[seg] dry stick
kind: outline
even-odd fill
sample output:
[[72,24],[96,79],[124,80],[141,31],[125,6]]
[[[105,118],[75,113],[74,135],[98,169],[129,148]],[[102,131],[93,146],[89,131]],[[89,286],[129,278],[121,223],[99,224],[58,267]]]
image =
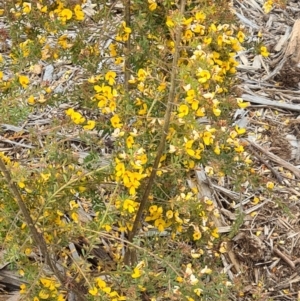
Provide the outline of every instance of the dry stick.
[[280,249],[275,248],[274,247],[273,252],[277,255],[283,260],[293,269],[295,269],[295,263],[286,255],[279,250]]
[[[176,30],[175,47],[175,51],[173,59],[172,66],[170,84],[170,91],[167,104],[166,111],[164,119],[164,124],[161,137],[156,156],[151,173],[142,197],[139,208],[134,221],[133,227],[128,236],[128,241],[132,242],[139,228],[143,212],[148,202],[148,198],[154,182],[160,161],[162,155],[164,150],[165,146],[166,139],[169,128],[171,113],[175,98],[176,82],[176,77],[178,69],[177,65],[179,57],[179,49],[182,29],[179,25]],[[180,11],[182,15],[184,14],[185,4],[185,0],[181,1]],[[124,260],[126,264],[128,264],[129,256],[130,249],[127,249]]]
[[274,175],[280,184],[284,183],[282,182],[284,181],[282,176],[268,163],[253,149],[254,148],[250,146],[249,148],[250,150],[254,155],[254,156],[258,158],[258,160],[262,162],[267,168],[271,170],[271,171]]
[[245,141],[249,143],[249,144],[263,153],[268,156],[270,160],[279,164],[285,168],[289,170],[298,178],[300,178],[300,169],[299,169],[293,165],[277,156],[270,152],[265,149],[253,141],[252,141],[249,139],[245,139]]
[[[36,245],[39,247],[42,254],[44,258],[46,263],[54,274],[58,279],[63,286],[64,282],[64,277],[58,269],[55,264],[51,259],[49,254],[47,245],[42,234],[38,232],[38,231],[34,225],[33,219],[31,218],[30,213],[23,200],[17,187],[15,183],[12,179],[10,173],[6,167],[5,163],[3,161],[0,157],[0,171],[2,172],[5,179],[8,185],[9,190],[14,197],[23,215],[24,215],[25,221],[32,235]],[[80,300],[84,301],[85,300],[81,295],[79,291],[73,291],[76,292],[76,297]]]

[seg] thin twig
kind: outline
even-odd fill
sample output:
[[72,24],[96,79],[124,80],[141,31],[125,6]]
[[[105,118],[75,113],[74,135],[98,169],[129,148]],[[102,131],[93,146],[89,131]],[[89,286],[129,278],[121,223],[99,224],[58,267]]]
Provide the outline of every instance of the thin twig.
[[273,252],[277,255],[283,260],[293,269],[295,269],[295,263],[289,258],[288,257],[288,256],[281,252],[279,249],[275,248],[274,247]]
[[249,146],[249,148],[254,156],[266,166],[274,175],[280,184],[284,183],[283,177],[267,162],[255,151],[253,147]]
[[289,170],[298,178],[300,178],[300,169],[299,169],[293,165],[277,156],[274,154],[268,151],[253,141],[252,141],[249,139],[245,139],[246,142],[263,153],[268,156],[269,159],[281,165],[285,168]]

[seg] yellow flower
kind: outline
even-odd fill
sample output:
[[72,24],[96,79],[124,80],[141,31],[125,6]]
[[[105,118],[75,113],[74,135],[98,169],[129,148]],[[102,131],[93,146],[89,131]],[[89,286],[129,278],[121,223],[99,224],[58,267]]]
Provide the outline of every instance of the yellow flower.
[[244,147],[242,145],[237,145],[234,149],[237,153],[241,153],[244,152]]
[[118,65],[123,64],[124,60],[124,58],[122,57],[117,57],[115,60],[115,64]]
[[86,130],[90,130],[94,129],[94,128],[96,124],[96,122],[92,120],[88,120],[86,125],[82,127]]
[[162,219],[156,219],[154,223],[155,227],[157,227],[157,228],[159,232],[163,232],[166,227],[166,224],[164,220]]
[[56,301],[65,301],[65,296],[63,294],[59,294],[56,298]]
[[44,299],[42,300],[48,299],[50,295],[49,294],[47,291],[47,290],[42,289],[39,293],[39,295],[38,295],[40,299]]
[[157,7],[157,4],[155,0],[148,0],[149,5],[149,9],[150,11],[154,11]]
[[89,294],[93,296],[96,296],[98,292],[98,290],[95,286],[90,289],[89,290]]
[[105,80],[108,81],[109,85],[113,86],[111,85],[115,84],[115,82],[116,72],[112,71],[108,71],[105,75]]
[[213,139],[214,137],[211,132],[207,131],[206,130],[203,134],[203,137],[202,137],[204,144],[208,146],[209,145],[213,143]]
[[208,36],[204,37],[203,42],[203,43],[207,45],[211,44],[212,40],[212,38],[210,37],[206,37]]
[[201,232],[199,231],[195,231],[193,234],[193,239],[194,241],[199,240],[202,236]]
[[132,147],[134,143],[134,138],[132,136],[128,136],[130,137],[127,137],[126,142],[126,144],[129,149],[132,148]]
[[167,16],[166,21],[166,25],[170,28],[174,27],[175,25],[175,24],[170,16]]
[[243,99],[241,98],[236,98],[238,106],[241,108],[245,108],[249,106],[250,104],[250,102],[243,102]]
[[24,14],[26,14],[30,13],[31,9],[31,3],[27,2],[23,2],[22,7],[23,9],[22,10]]
[[132,272],[131,277],[135,279],[135,278],[139,278],[141,275],[141,270],[136,267],[135,269],[134,267],[133,274]]
[[271,11],[273,4],[273,0],[269,0],[265,1],[265,2],[263,6],[265,13],[269,13]]
[[183,104],[178,108],[179,115],[178,113],[178,117],[182,118],[183,117],[187,115],[188,115],[189,111],[189,107],[187,105]]
[[195,15],[195,20],[202,22],[203,21],[206,19],[206,15],[205,13],[201,11],[197,11]]
[[46,13],[48,9],[47,6],[43,6],[42,4],[38,3],[37,2],[37,7],[42,13]]
[[27,290],[27,288],[25,284],[21,284],[20,287],[20,294],[25,294]]
[[267,181],[266,187],[271,190],[273,189],[275,185],[274,184],[273,182],[269,181],[268,183]]
[[72,212],[71,215],[71,219],[76,223],[78,223],[79,220],[79,216],[77,212]]
[[218,117],[219,115],[220,117],[221,111],[218,107],[214,106],[213,107],[213,111],[214,115]]
[[244,128],[240,128],[237,124],[235,127],[235,131],[240,135],[244,134],[246,131],[246,129]]
[[146,103],[143,103],[142,106],[143,108],[138,111],[138,114],[141,115],[146,115],[147,111],[148,108]]
[[183,37],[185,41],[186,39],[187,41],[191,39],[193,36],[193,32],[190,30],[186,30]]
[[29,78],[27,76],[23,75],[19,75],[19,79],[18,77],[19,82],[23,88],[27,88],[27,87],[29,83]]
[[130,28],[126,26],[126,22],[123,21],[122,23],[123,29],[125,33],[130,34],[132,32]]
[[215,238],[219,238],[219,233],[217,228],[216,228],[211,232],[211,236]]
[[173,211],[172,210],[168,210],[166,213],[166,217],[169,219],[171,219],[173,216]]
[[199,77],[198,80],[200,83],[206,83],[211,77],[211,75],[209,71],[207,70],[203,70],[201,69],[196,75]]
[[35,104],[35,100],[33,95],[29,96],[29,98],[27,99],[27,103],[30,105],[31,105]]
[[75,112],[73,108],[69,108],[69,109],[65,111],[66,115],[70,116]]
[[143,69],[139,69],[137,74],[138,78],[138,80],[143,82],[144,81],[146,80],[147,75],[147,71],[146,71]]
[[205,268],[200,271],[202,274],[211,274],[212,272],[211,268],[210,270],[206,265]]
[[20,182],[22,181],[18,182],[18,186],[23,189],[25,186],[24,182]]
[[136,189],[141,185],[140,180],[146,176],[136,172],[125,171],[123,178],[123,182],[125,187],[129,188],[129,194],[131,195],[135,195],[136,193]]
[[214,23],[210,25],[209,30],[211,32],[216,32],[217,30],[217,28],[215,24]]
[[71,117],[72,121],[76,124],[80,124],[84,123],[86,119],[78,112],[76,112],[74,111],[71,115]]
[[76,20],[80,21],[84,20],[84,16],[85,16],[83,11],[82,10],[81,6],[78,3],[77,6],[76,4],[74,8],[75,18]]
[[138,203],[133,201],[129,199],[126,199],[123,204],[123,209],[128,211],[130,213],[134,213],[138,205]]
[[122,127],[122,123],[120,123],[120,119],[118,115],[119,114],[115,114],[110,120],[113,127],[116,128],[120,128]]
[[214,149],[214,153],[218,155],[220,154],[220,148],[218,144],[217,143]]
[[57,288],[55,287],[59,287],[59,285],[54,279],[48,278],[40,278],[40,281],[44,287],[48,288],[51,291],[53,291]]
[[115,168],[116,173],[116,177],[118,177],[118,178],[122,176],[123,176],[123,175],[125,172],[125,167],[124,163],[120,162],[118,162]]
[[241,31],[240,30],[237,34],[237,37],[240,43],[243,43],[245,38],[245,36],[243,32]]
[[262,56],[264,57],[268,57],[269,55],[269,53],[266,47],[265,46],[261,46],[260,51]]
[[199,288],[195,288],[197,289],[194,289],[194,293],[198,296],[200,297],[200,296],[203,291],[203,290]]
[[73,14],[71,10],[69,9],[63,9],[59,14],[59,16],[63,24],[68,20],[70,20],[71,19]]
[[107,285],[105,281],[100,278],[96,278],[96,281],[99,288],[103,290]]

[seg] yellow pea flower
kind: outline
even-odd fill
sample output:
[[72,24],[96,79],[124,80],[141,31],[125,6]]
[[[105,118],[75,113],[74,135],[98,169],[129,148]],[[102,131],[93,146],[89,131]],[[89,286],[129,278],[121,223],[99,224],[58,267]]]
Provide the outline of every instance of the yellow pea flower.
[[148,7],[150,11],[154,11],[157,7],[157,4],[155,0],[148,0],[149,6]]
[[134,270],[132,274],[131,273],[131,277],[135,279],[135,278],[139,278],[141,275],[141,273],[140,269],[136,268],[134,268]]
[[120,128],[122,127],[122,123],[119,121],[121,121],[118,114],[115,114],[110,120],[113,127],[116,128]]
[[108,71],[105,75],[105,80],[108,81],[109,85],[111,85],[111,87],[114,83],[115,84],[116,72],[112,71]]
[[166,21],[166,25],[170,28],[174,27],[175,25],[175,24],[170,16],[167,16]]
[[31,3],[27,2],[23,2],[22,6],[22,10],[24,14],[26,14],[30,13],[31,9]]
[[27,76],[23,75],[19,75],[19,79],[18,77],[19,82],[23,88],[27,88],[27,87],[29,83],[29,78]]
[[245,34],[241,31],[240,30],[237,34],[237,37],[240,43],[243,43],[245,38]]
[[244,134],[246,131],[246,129],[244,128],[240,128],[237,124],[235,127],[235,131],[240,135]]
[[207,145],[207,146],[213,143],[213,139],[214,137],[211,132],[205,131],[202,138],[205,145]]
[[42,289],[39,293],[39,295],[38,295],[40,299],[44,299],[42,300],[48,299],[50,295],[49,294],[46,290]]
[[77,6],[76,4],[74,8],[75,18],[76,20],[80,21],[84,20],[84,16],[85,16],[83,11],[82,10],[81,6],[78,3]]
[[98,290],[95,286],[90,289],[89,290],[89,294],[93,296],[96,296],[98,292]]
[[199,231],[195,231],[193,234],[193,239],[194,241],[199,240],[202,236],[201,232]]
[[132,147],[134,143],[134,138],[132,136],[128,136],[130,137],[127,137],[126,142],[126,144],[129,149],[132,148]]
[[264,57],[268,57],[269,55],[269,53],[266,47],[267,46],[262,46],[260,49],[261,55]]
[[188,115],[189,111],[189,107],[187,105],[183,104],[178,108],[179,115],[178,113],[178,117],[182,118],[183,117],[187,115]]
[[96,122],[92,120],[88,120],[86,125],[82,127],[86,130],[90,130],[94,129],[94,128],[96,124]]
[[67,9],[63,9],[59,14],[59,16],[63,24],[68,20],[70,20],[72,18],[73,14],[71,10],[66,8]]
[[73,111],[75,112],[73,113],[72,113],[71,117],[72,121],[76,124],[80,124],[84,123],[86,119],[78,112]]
[[29,96],[29,98],[27,99],[27,103],[30,105],[34,105],[35,104],[35,100],[33,95]]
[[269,181],[268,183],[267,181],[266,187],[271,190],[274,188],[275,184],[273,182]]
[[211,77],[211,75],[209,71],[207,70],[198,70],[200,71],[196,74],[199,77],[198,80],[200,83],[206,83]]

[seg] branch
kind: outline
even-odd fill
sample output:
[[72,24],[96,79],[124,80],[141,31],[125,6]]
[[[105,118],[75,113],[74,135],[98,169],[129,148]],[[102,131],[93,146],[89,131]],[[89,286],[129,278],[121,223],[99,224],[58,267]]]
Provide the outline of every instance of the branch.
[[[176,78],[178,70],[179,49],[181,38],[182,30],[182,26],[178,25],[176,29],[175,42],[175,51],[172,64],[170,84],[170,89],[164,120],[164,125],[162,130],[162,134],[153,166],[150,176],[142,197],[138,211],[135,218],[132,230],[129,233],[128,238],[129,242],[132,242],[139,229],[142,216],[143,212],[145,208],[148,203],[148,198],[155,180],[156,175],[158,168],[165,146],[167,134],[168,134],[171,115],[174,102],[175,102]],[[180,12],[183,16],[185,8],[185,0],[181,0]],[[128,261],[128,256],[129,248],[125,255],[125,262]]]

